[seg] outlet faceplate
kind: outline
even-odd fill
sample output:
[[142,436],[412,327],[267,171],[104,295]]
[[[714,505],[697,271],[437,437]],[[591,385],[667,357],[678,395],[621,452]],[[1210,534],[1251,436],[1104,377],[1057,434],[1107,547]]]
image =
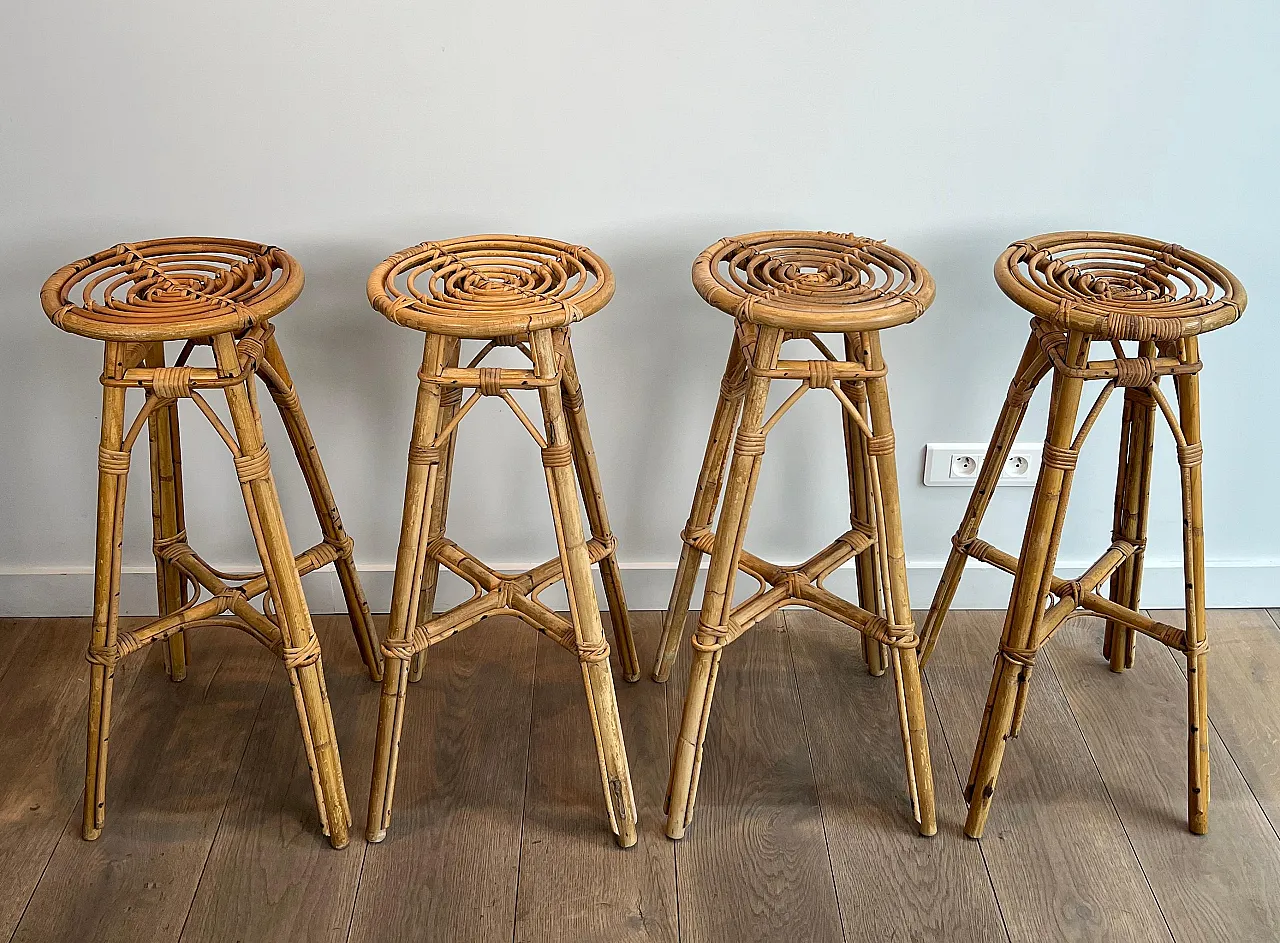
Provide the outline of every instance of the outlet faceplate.
[[[987,447],[986,443],[928,443],[926,447],[923,482],[925,486],[974,487]],[[1042,444],[1014,443],[996,486],[1034,486],[1040,469],[1042,450]]]

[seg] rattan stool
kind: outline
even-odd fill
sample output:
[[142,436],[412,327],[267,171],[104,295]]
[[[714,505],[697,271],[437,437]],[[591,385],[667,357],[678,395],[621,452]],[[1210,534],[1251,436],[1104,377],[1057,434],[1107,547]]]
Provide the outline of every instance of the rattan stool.
[[[304,279],[296,260],[277,248],[232,239],[177,238],[118,245],[56,271],[40,291],[43,309],[58,328],[105,342],[92,638],[88,653],[91,679],[83,835],[96,839],[104,824],[106,771],[114,670],[120,658],[163,640],[166,668],[173,681],[183,680],[189,656],[187,632],[199,626],[226,625],[241,629],[282,658],[293,687],[321,823],[335,848],[348,842],[350,817],[321,664],[321,657],[299,576],[334,562],[360,652],[373,679],[381,677],[373,625],[353,562],[351,540],[345,533],[304,413],[268,320],[297,299]],[[186,541],[177,399],[190,398],[231,451],[263,570],[247,574],[224,573],[203,560]],[[130,631],[117,631],[126,481],[132,448],[145,424],[149,433],[153,526],[160,619]],[[314,502],[324,541],[294,557],[286,530],[261,427],[255,377],[263,379],[278,407]],[[229,430],[201,392],[222,390],[233,422]],[[145,404],[126,426],[126,392],[134,387],[145,391]],[[214,367],[190,366],[188,360],[198,345],[212,346]],[[186,341],[174,364],[166,367],[164,341]],[[268,593],[261,611],[250,600]]]
[[[1030,334],[922,632],[923,659],[932,651],[969,556],[1013,574],[1013,589],[966,792],[969,807],[966,835],[981,837],[1007,740],[1019,734],[1035,655],[1067,619],[1083,611],[1106,618],[1103,654],[1117,673],[1132,665],[1136,633],[1147,635],[1186,655],[1188,667],[1189,757],[1189,828],[1196,834],[1206,833],[1209,793],[1205,610],[1198,335],[1235,322],[1245,308],[1246,294],[1240,283],[1219,264],[1179,246],[1119,233],[1064,232],[1039,236],[1011,245],[996,262],[995,278],[1006,295],[1033,315]],[[1078,452],[1115,387],[1125,387],[1111,547],[1076,580],[1062,580],[1053,572]],[[1173,433],[1181,471],[1186,630],[1151,620],[1139,611],[1157,408]],[[1036,385],[1053,371],[1047,436],[1021,552],[1017,558],[977,538],[979,526]],[[1106,381],[1096,401],[1076,428],[1084,382]],[[1171,377],[1176,393],[1177,413],[1159,388],[1160,377]],[[1093,341],[1108,342],[1111,359],[1090,360]],[[1097,591],[1110,578],[1109,599]],[[1136,342],[1136,351],[1126,352],[1122,342]]]
[[[912,810],[922,835],[936,832],[933,789],[914,627],[908,598],[891,416],[879,331],[919,318],[934,298],[933,279],[916,261],[883,243],[849,235],[809,232],[762,232],[720,240],[699,255],[693,266],[693,282],[702,299],[736,318],[735,331],[688,524],[653,677],[665,682],[676,655],[702,555],[712,554],[701,613],[693,639],[693,664],[671,770],[666,807],[668,836],[681,838],[691,821],[716,673],[725,646],[782,606],[803,604],[861,631],[868,664],[875,675],[890,665],[895,680]],[[851,528],[804,563],[787,567],[774,565],[741,549],[768,432],[800,397],[812,389],[830,389],[843,409],[843,432],[850,482]],[[822,587],[824,578],[849,560],[855,560],[860,605],[853,605]],[[792,339],[811,342],[822,358],[808,361],[779,359],[782,345]],[[766,398],[775,379],[800,384],[766,421]],[[758,591],[734,607],[734,580],[739,569],[759,583]],[[837,357],[818,336],[819,332],[844,334],[844,357]],[[718,525],[711,529],[732,440],[733,448]]]
[[[367,283],[371,305],[395,323],[426,333],[410,448],[402,524],[387,637],[382,648],[389,665],[384,678],[367,829],[370,842],[383,840],[390,822],[406,690],[412,663],[430,647],[486,618],[502,614],[515,615],[575,655],[581,664],[611,830],[624,848],[636,842],[636,809],[591,565],[599,562],[622,669],[629,681],[639,674],[618,565],[569,334],[569,325],[605,307],[615,287],[608,265],[587,249],[549,239],[500,235],[486,235],[422,244],[397,253],[375,268]],[[497,572],[444,536],[453,455],[459,423],[482,395],[501,398],[541,449],[559,556],[523,573]],[[475,592],[468,601],[440,614],[433,611],[440,565],[467,581]],[[481,362],[498,347],[514,347],[530,361],[532,369],[484,367]],[[564,620],[539,600],[540,593],[562,579],[566,585],[571,620]],[[544,429],[540,432],[511,394],[519,390],[538,392]],[[461,340],[483,341],[480,351],[463,367],[459,367]],[[578,485],[583,493],[591,535],[586,539],[578,506]]]

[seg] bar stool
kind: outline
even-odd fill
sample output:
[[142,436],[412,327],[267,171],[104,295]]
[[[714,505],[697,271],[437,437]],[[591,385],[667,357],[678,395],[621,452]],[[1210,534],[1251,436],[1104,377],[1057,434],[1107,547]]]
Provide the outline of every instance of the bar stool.
[[[1007,396],[922,633],[924,659],[932,652],[969,556],[1013,574],[1014,584],[965,796],[969,804],[965,834],[980,838],[988,815],[1006,741],[1019,733],[1036,654],[1069,617],[1092,612],[1106,619],[1103,653],[1115,673],[1133,665],[1135,633],[1145,634],[1186,655],[1188,666],[1189,829],[1205,835],[1209,792],[1205,608],[1198,335],[1235,322],[1246,307],[1246,291],[1232,274],[1201,254],[1140,236],[1102,232],[1061,232],[1013,243],[997,260],[994,276],[1007,297],[1032,314],[1031,333]],[[1079,579],[1063,580],[1053,574],[1078,452],[1115,388],[1125,388],[1111,546]],[[1181,472],[1186,630],[1151,620],[1139,611],[1157,408],[1174,435]],[[1036,385],[1053,371],[1047,436],[1021,551],[1017,558],[977,538],[980,523]],[[1102,379],[1106,383],[1076,430],[1084,382]],[[1171,377],[1177,399],[1177,412],[1158,385],[1161,377]],[[1112,359],[1090,360],[1093,341],[1107,342]],[[1109,578],[1108,596],[1098,590]]]
[[[735,331],[681,553],[653,678],[665,682],[676,655],[702,555],[711,554],[702,609],[692,641],[694,658],[666,796],[667,835],[681,839],[691,821],[713,691],[722,652],[735,639],[784,605],[803,605],[827,614],[862,633],[868,665],[877,675],[889,664],[895,681],[912,811],[922,835],[936,833],[934,797],[914,628],[908,596],[889,398],[878,331],[915,320],[934,299],[934,280],[916,261],[880,241],[830,233],[780,231],[755,233],[720,240],[699,255],[693,266],[693,285],[705,301],[736,318]],[[805,562],[795,566],[777,566],[741,549],[768,433],[791,406],[812,389],[830,389],[843,408],[843,432],[850,482],[851,528]],[[859,606],[824,589],[823,580],[849,560],[855,560]],[[820,360],[779,360],[783,343],[801,339],[816,347]],[[800,384],[767,420],[766,398],[776,379]],[[733,606],[735,576],[740,569],[759,584],[759,590]],[[844,356],[837,357],[818,334],[844,334]],[[731,442],[733,446],[718,524],[711,530]]]
[[[287,308],[302,291],[303,273],[295,260],[279,248],[237,240],[178,238],[121,244],[59,269],[42,286],[41,304],[55,327],[105,343],[92,634],[87,763],[83,837],[97,839],[104,825],[107,757],[114,671],[119,659],[162,641],[167,673],[174,682],[184,679],[189,658],[188,631],[208,624],[236,627],[273,651],[285,664],[293,689],[322,827],[336,849],[348,842],[350,817],[321,661],[300,577],[332,562],[338,572],[357,645],[372,679],[382,677],[373,625],[353,561],[352,549],[269,319]],[[190,398],[231,452],[263,570],[250,574],[226,573],[206,562],[187,542],[177,400]],[[144,426],[148,427],[159,619],[129,631],[118,631],[124,507],[131,451]],[[278,407],[316,509],[324,541],[294,556],[285,526],[261,424],[255,378],[263,379]],[[233,426],[229,430],[202,391],[223,391]],[[137,387],[146,393],[142,407],[126,425],[126,392]],[[197,346],[212,346],[213,366],[192,366],[189,361]],[[165,341],[185,341],[173,365],[165,365]],[[266,593],[260,610],[251,601]]]
[[[410,447],[404,508],[387,637],[382,647],[389,664],[383,682],[368,823],[368,840],[381,841],[389,828],[407,686],[413,661],[430,647],[494,615],[515,615],[575,655],[581,664],[611,830],[623,848],[636,842],[636,809],[591,566],[599,563],[623,673],[631,681],[639,674],[616,554],[570,340],[570,325],[603,308],[613,295],[615,281],[606,263],[588,249],[549,239],[501,235],[483,235],[418,245],[394,254],[373,270],[367,285],[371,306],[395,323],[426,334]],[[444,536],[453,457],[458,425],[482,395],[496,397],[506,404],[541,449],[559,556],[522,573],[498,572]],[[443,613],[434,613],[436,585],[441,564],[471,585],[471,599]],[[561,579],[565,583],[571,616],[568,621],[545,606],[538,595]],[[480,365],[499,347],[512,347],[530,361],[531,370]],[[516,391],[537,391],[543,420],[541,432],[512,395]],[[464,366],[459,366],[461,340],[482,341],[480,351]],[[587,540],[578,508],[580,485],[591,535]]]

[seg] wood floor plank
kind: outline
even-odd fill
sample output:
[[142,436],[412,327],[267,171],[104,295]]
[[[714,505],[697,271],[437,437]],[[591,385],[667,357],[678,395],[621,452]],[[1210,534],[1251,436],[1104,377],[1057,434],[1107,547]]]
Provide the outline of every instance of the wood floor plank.
[[[0,703],[4,709],[0,727],[0,876],[0,939],[9,940],[49,861],[70,816],[79,814],[84,784],[84,736],[89,672],[83,656],[89,637],[88,619],[39,619],[0,628]],[[122,710],[140,667],[139,660],[125,661],[116,670],[114,702]]]
[[[1086,617],[1068,625],[1049,651],[1050,659],[1175,938],[1181,941],[1272,939],[1280,926],[1280,844],[1257,802],[1216,733],[1211,731],[1210,766],[1212,771],[1210,835],[1197,837],[1187,832],[1186,711],[1185,677],[1165,646],[1140,636],[1133,668],[1120,675],[1110,672],[1100,655],[1102,620]],[[1210,663],[1210,685],[1226,693],[1238,686],[1231,662],[1217,657],[1217,644]]]
[[[783,619],[776,615],[747,632],[724,651],[719,669],[693,821],[677,848],[677,886],[682,941],[837,941],[843,938],[832,872]],[[690,647],[686,640],[666,687],[672,739],[678,728],[689,671]]]
[[938,793],[939,834],[931,839],[921,838],[911,817],[894,688],[890,675],[874,678],[865,669],[860,634],[827,617],[807,609],[789,609],[784,613],[794,659],[798,686],[846,936],[852,940],[909,940],[990,941],[1007,938],[979,844],[962,839],[964,808],[932,700],[925,700]]
[[[203,628],[192,641],[192,663],[186,681],[176,685],[165,679],[160,645],[131,660],[145,659],[130,698],[113,717],[105,831],[96,842],[81,841],[79,815],[72,815],[16,933],[17,941],[177,940],[195,892],[269,677],[279,665],[271,655],[233,629]],[[272,681],[287,684],[281,674]]]
[[[992,809],[981,845],[1012,941],[1077,940],[1170,940],[1170,934],[1048,661],[1041,660],[1031,682],[1030,701],[1021,735],[1008,745]],[[977,737],[1004,613],[955,611],[948,617],[946,631],[925,673],[960,780],[952,787],[962,790]]]
[[371,681],[355,651],[348,619],[344,616],[316,616],[315,627],[325,652],[324,670],[354,822],[352,844],[342,851],[333,850],[321,832],[291,687],[282,683],[269,685],[182,935],[182,941],[298,940],[303,941],[346,941],[366,846],[362,840],[380,685]]
[[[531,713],[537,633],[513,618],[498,616],[430,650],[422,681],[411,686],[402,732],[393,819],[385,841],[368,847],[350,934],[351,941],[421,940],[511,941],[514,920]],[[352,770],[350,780],[369,771]]]
[[[515,932],[515,943],[568,940],[578,943],[632,940],[677,940],[675,848],[663,832],[661,811],[667,782],[668,726],[664,689],[645,678],[631,685],[623,680],[614,659],[615,683],[640,820],[638,845],[625,851],[618,848],[606,824],[598,764],[580,667],[576,659],[544,636],[539,642]],[[632,615],[638,650],[646,656],[657,646],[662,614],[647,612]]]

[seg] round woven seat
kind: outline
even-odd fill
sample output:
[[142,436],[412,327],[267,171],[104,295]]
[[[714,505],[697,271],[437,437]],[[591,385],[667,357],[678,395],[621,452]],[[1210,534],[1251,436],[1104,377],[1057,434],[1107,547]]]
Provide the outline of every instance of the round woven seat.
[[202,338],[225,332],[238,333],[279,313],[297,298],[303,286],[302,269],[289,254],[278,248],[240,240],[193,237],[179,237],[132,243],[122,243],[59,269],[45,283],[40,293],[43,309],[55,326],[75,334],[106,341],[155,341]]
[[705,301],[740,320],[791,330],[838,332],[884,329],[912,321],[923,313],[934,299],[935,287],[931,275],[913,258],[881,242],[847,234],[799,231],[766,231],[722,239],[702,252],[693,265],[693,285]]
[[1208,258],[1177,245],[1128,234],[1104,232],[1063,232],[1037,236],[1011,245],[996,262],[995,277],[1001,289],[1018,305],[1063,329],[1077,330],[1102,339],[1167,341],[1208,332],[1237,321],[1248,302],[1243,286],[1230,272]]
[[606,263],[587,248],[545,238],[508,235],[481,235],[436,242],[425,242],[392,255],[372,271],[366,287],[370,305],[393,322],[406,327],[461,338],[494,338],[562,327],[593,314],[607,304],[614,292],[614,278]]

